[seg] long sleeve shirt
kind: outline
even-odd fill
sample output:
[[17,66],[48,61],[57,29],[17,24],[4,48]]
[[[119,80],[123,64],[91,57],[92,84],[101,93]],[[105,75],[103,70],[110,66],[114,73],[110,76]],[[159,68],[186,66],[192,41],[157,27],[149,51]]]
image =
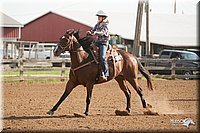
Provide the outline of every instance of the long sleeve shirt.
[[97,35],[96,42],[104,44],[108,44],[109,39],[110,39],[108,27],[108,25],[107,27],[108,23],[104,22],[100,23],[97,23],[91,31],[93,33],[96,35]]

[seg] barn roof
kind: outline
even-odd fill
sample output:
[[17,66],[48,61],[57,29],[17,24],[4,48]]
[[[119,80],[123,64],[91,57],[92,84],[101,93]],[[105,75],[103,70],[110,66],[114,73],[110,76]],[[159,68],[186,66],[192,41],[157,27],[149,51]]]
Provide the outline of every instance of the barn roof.
[[85,34],[88,29],[89,31],[92,27],[89,26],[78,21],[66,17],[50,11],[51,12],[46,13],[31,21],[24,25],[24,26],[22,29],[22,35],[21,40],[26,41],[34,41],[50,43],[56,43],[58,42],[60,37],[68,30],[66,29],[72,29],[79,28],[83,31],[82,32],[79,36],[83,36],[83,32]]
[[42,17],[46,16],[50,14],[53,14],[67,19],[73,21],[77,23],[79,23],[83,25],[85,25],[89,27],[91,27],[91,26],[83,23],[79,21],[65,16],[60,14],[58,14],[52,11],[50,11],[40,16],[25,24],[26,25],[28,25],[38,20],[39,19],[44,18]]
[[5,14],[1,12],[0,13],[1,19],[2,19],[0,23],[0,27],[23,27],[23,24],[22,24],[16,20]]

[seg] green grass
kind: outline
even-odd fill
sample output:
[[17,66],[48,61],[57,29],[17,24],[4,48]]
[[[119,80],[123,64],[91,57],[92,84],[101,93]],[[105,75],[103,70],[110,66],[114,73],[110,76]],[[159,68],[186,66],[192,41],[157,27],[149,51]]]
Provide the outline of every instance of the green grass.
[[[26,80],[26,76],[27,77],[31,77],[33,75],[59,75],[60,77],[61,73],[61,70],[47,70],[49,71],[45,70],[47,71],[24,71],[24,78],[25,80],[23,82],[61,82],[61,79],[60,78],[54,79],[56,78],[49,79],[45,79],[45,78],[41,80],[42,79],[35,79],[31,80],[33,79]],[[19,71],[4,71],[0,73],[4,76],[1,77],[4,78],[9,79],[4,81],[5,82],[20,82],[22,81],[16,80],[12,80],[13,77],[13,79],[15,78],[19,78]],[[153,82],[154,81],[159,80],[165,80],[167,79],[159,78],[152,77]],[[69,75],[69,70],[65,70],[64,76],[65,75]],[[146,80],[143,76],[141,80]],[[66,82],[68,79],[65,78],[64,82]]]
[[[59,70],[54,70],[50,71],[24,71],[24,75],[32,75],[43,74],[56,75],[60,75],[61,73],[61,71]],[[8,71],[0,73],[3,75],[8,75],[5,77],[9,76],[13,76],[15,75],[19,76],[19,71]],[[69,74],[69,70],[65,70],[65,74]]]
[[[44,70],[46,71],[24,71],[24,78],[25,80],[23,82],[61,82],[61,78],[57,78],[47,79],[43,78],[45,79],[26,79],[27,76],[28,77],[30,78],[32,75],[56,75],[60,76],[61,74],[61,70],[48,70],[50,71]],[[19,71],[3,71],[2,73],[1,71],[2,78],[6,78],[6,80],[2,82],[21,82],[20,80],[15,80],[15,78],[20,78],[19,75]],[[64,75],[68,75],[69,74],[69,70],[65,70],[65,71]],[[65,77],[64,82],[65,82],[69,79],[67,79]]]
[[[168,79],[160,78],[152,77],[152,79],[151,77],[152,81],[159,80],[166,80]],[[142,80],[146,80],[146,78],[142,76],[141,80],[142,78]]]
[[166,80],[168,79],[160,78],[152,77],[152,80],[155,80],[153,81],[158,80]]

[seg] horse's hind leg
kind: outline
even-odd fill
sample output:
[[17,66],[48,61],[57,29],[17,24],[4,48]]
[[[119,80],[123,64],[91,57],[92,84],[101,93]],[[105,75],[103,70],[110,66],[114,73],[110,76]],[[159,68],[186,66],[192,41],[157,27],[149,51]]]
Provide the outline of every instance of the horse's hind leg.
[[59,106],[71,92],[73,89],[74,88],[77,86],[78,85],[76,85],[70,80],[69,80],[66,85],[66,86],[65,90],[63,94],[59,100],[56,104],[51,110],[47,112],[47,114],[52,115],[54,114],[54,110],[55,112]]
[[129,82],[136,91],[138,94],[140,96],[143,107],[144,108],[148,107],[147,106],[147,104],[142,92],[142,90],[138,84],[138,83],[137,79],[133,79],[133,80],[128,79]]
[[121,89],[124,93],[127,99],[127,105],[126,109],[129,113],[131,108],[130,101],[131,97],[131,93],[125,82],[125,79],[121,76],[116,77],[115,79],[118,83]]

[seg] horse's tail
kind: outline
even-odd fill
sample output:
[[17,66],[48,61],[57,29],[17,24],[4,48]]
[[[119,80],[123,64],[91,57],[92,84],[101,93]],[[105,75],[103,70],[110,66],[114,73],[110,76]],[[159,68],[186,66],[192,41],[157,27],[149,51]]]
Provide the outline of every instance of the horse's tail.
[[153,87],[150,75],[148,73],[143,66],[140,61],[136,58],[136,59],[138,63],[138,68],[139,70],[142,74],[147,80],[147,85],[150,90],[153,90]]

